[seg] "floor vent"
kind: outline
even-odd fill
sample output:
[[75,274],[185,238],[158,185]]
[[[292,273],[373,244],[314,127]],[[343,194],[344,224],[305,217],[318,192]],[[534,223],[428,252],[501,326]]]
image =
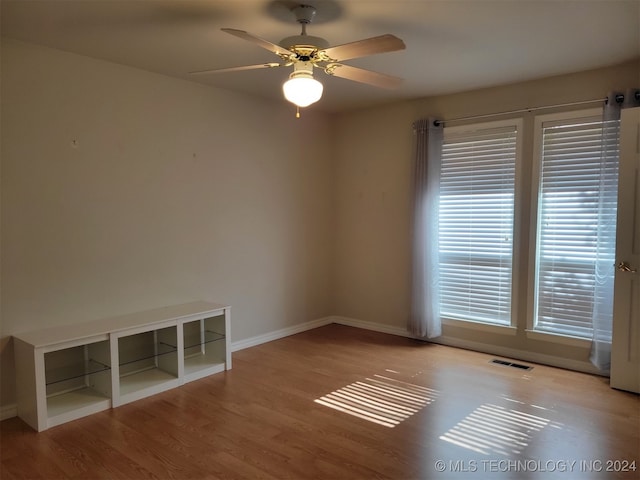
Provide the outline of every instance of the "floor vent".
[[531,366],[515,363],[503,360],[495,359],[494,359],[489,362],[491,363],[506,366],[523,370],[530,370],[534,367]]

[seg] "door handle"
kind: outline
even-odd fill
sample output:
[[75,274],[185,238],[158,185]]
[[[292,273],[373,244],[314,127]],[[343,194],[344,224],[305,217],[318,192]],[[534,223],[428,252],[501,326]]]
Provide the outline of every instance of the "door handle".
[[617,270],[621,272],[625,272],[636,273],[637,269],[630,266],[628,262],[622,262],[622,261],[615,265]]

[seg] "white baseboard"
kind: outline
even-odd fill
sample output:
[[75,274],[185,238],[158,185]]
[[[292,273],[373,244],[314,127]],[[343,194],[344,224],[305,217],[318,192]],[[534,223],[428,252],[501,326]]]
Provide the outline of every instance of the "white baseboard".
[[487,344],[448,337],[439,337],[432,342],[435,343],[480,352],[512,359],[555,367],[597,375],[604,375],[598,369],[589,362],[586,362],[543,354]]
[[17,405],[15,404],[10,404],[12,405],[7,405],[0,407],[0,421],[15,417],[17,416]]
[[233,352],[265,343],[316,328],[333,323],[332,317],[325,317],[314,320],[264,334],[233,342],[231,348]]
[[328,317],[332,320],[332,323],[364,329],[384,333],[410,338],[415,338],[411,333],[404,328],[381,324],[368,321],[365,321],[347,317],[337,316]]
[[592,363],[520,350],[449,337],[443,336],[433,339],[426,339],[415,336],[405,329],[346,317],[334,316],[331,317],[334,323],[410,338],[453,347],[465,349],[512,359],[551,366],[590,374],[603,375]]
[[[404,328],[346,317],[338,316],[328,316],[246,339],[232,343],[232,352],[238,351],[333,323],[409,338],[424,340],[413,335]],[[507,358],[536,363],[593,374],[602,375],[591,363],[518,350],[448,337],[440,337],[429,342],[500,356]],[[0,421],[17,416],[17,406],[13,404],[0,407]]]

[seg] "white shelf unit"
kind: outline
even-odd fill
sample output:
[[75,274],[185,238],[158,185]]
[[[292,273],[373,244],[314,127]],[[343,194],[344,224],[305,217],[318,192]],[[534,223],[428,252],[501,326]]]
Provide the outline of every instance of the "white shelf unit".
[[18,415],[33,428],[39,431],[94,413],[131,402],[231,368],[230,325],[230,306],[204,302],[193,302],[123,316],[75,325],[56,327],[15,335],[14,340],[16,366]]

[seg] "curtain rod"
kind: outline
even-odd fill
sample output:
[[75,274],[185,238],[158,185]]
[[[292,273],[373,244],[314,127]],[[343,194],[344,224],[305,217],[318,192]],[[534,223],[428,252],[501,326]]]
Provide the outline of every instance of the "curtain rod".
[[[561,104],[541,106],[501,112],[495,113],[463,117],[441,120],[436,120],[433,122],[435,126],[439,126],[445,123],[470,120],[505,115],[519,113],[525,113],[539,110],[571,106],[596,103],[604,102],[608,99],[598,99],[574,102]],[[618,102],[618,94],[616,96],[616,102]],[[623,95],[619,95],[623,99]]]
[[[535,107],[489,114],[454,118],[447,120],[434,120],[434,126],[438,126],[444,123],[477,119],[503,115],[519,113],[526,113],[546,109],[580,105],[604,102],[605,104],[609,102],[609,98],[582,101],[560,104]],[[623,103],[625,98],[624,94],[615,94],[613,97],[616,103]],[[636,101],[640,101],[640,90],[636,90],[634,96]]]

